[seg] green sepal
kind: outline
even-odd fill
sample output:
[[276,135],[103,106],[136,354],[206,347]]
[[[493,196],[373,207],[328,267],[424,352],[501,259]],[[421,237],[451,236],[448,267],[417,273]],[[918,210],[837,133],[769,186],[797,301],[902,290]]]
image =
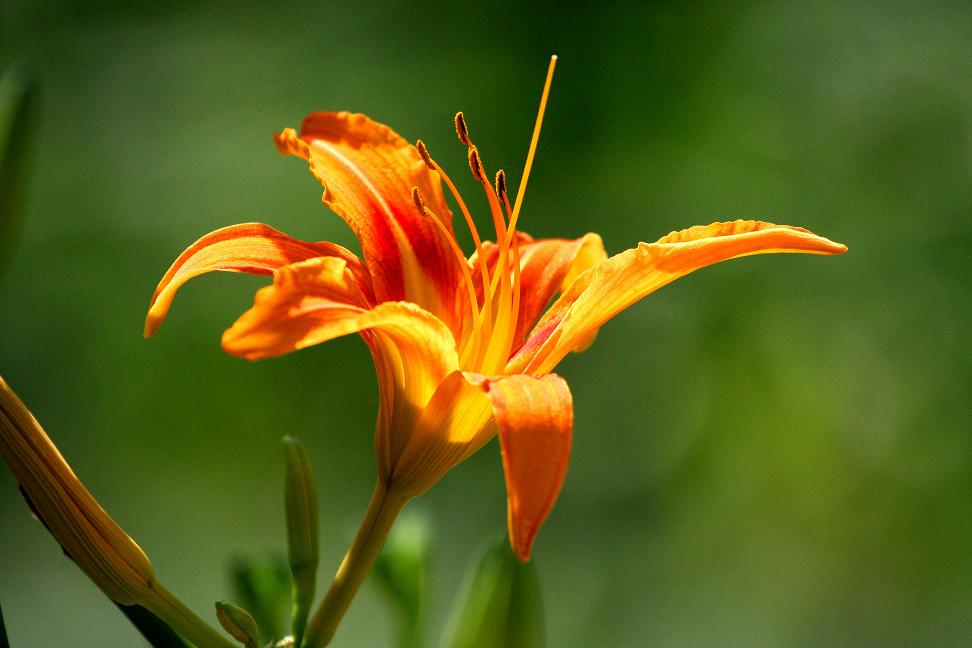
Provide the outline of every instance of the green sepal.
[[533,563],[521,564],[510,548],[506,538],[489,548],[467,576],[464,595],[458,598],[442,646],[446,648],[543,648],[545,644],[545,629],[544,612],[539,579]]
[[316,483],[307,453],[300,441],[293,437],[285,436],[282,440],[286,458],[285,506],[286,512],[289,563],[293,582],[292,607],[292,631],[296,646],[300,646],[310,610],[314,599],[318,565],[318,508],[316,492]]
[[419,511],[407,510],[398,520],[392,529],[372,569],[372,576],[390,598],[398,610],[400,619],[399,648],[419,648],[423,645],[422,628],[423,615],[428,597],[428,566],[431,543],[431,534],[429,522]]

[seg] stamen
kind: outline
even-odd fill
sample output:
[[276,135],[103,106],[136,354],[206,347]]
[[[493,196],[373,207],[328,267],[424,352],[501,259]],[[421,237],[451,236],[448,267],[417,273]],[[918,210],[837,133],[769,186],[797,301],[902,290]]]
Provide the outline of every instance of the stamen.
[[416,145],[427,165],[438,173],[446,184],[460,208],[472,236],[477,254],[477,259],[483,284],[484,305],[483,310],[487,326],[491,325],[492,317],[489,299],[489,283],[490,277],[481,238],[469,211],[464,201],[448,175],[431,157],[423,141],[419,140]]
[[501,168],[496,175],[496,192],[504,207],[508,219],[511,214],[511,209],[507,189],[506,176],[504,171]]
[[418,187],[412,187],[412,198],[415,205],[420,214],[430,218],[437,226],[449,244],[459,264],[470,301],[470,308],[473,316],[474,330],[478,330],[480,323],[480,314],[478,308],[478,301],[475,289],[466,259],[454,237],[436,215],[425,205]]
[[479,157],[478,151],[475,146],[470,146],[468,153],[468,160],[471,172],[475,179],[480,182],[484,182],[484,168]]
[[510,338],[505,350],[504,359],[509,358],[513,343],[517,342],[516,337],[516,333],[518,326],[519,313],[521,297],[521,266],[519,245],[519,241],[518,237],[514,237],[512,248],[513,252],[513,301],[511,309],[512,317],[512,324],[510,334]]
[[500,168],[495,177],[495,192],[502,202],[506,202],[506,192],[507,192],[505,171]]
[[454,120],[458,138],[460,142],[468,147],[473,145],[472,144],[469,134],[468,126],[465,121],[463,113],[460,110],[455,116]]
[[423,140],[419,139],[416,143],[416,147],[426,165],[429,169],[436,170],[436,166],[431,158],[427,148]]
[[426,206],[421,196],[420,191],[417,186],[412,188],[412,196],[413,202],[419,212],[422,216],[428,216],[430,211]]
[[462,112],[456,114],[455,122],[460,141],[469,147],[468,158],[471,172],[475,179],[481,183],[485,188],[497,237],[497,244],[501,244],[506,232],[506,222],[492,186],[486,179],[485,169],[478,152],[469,135],[468,126]]

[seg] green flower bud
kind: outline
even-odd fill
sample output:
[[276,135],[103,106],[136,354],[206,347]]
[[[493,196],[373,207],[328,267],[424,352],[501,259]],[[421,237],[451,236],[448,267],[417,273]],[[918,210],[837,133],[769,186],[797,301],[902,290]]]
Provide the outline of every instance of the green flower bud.
[[292,629],[296,645],[300,645],[315,592],[318,561],[318,512],[316,494],[316,484],[307,453],[303,446],[296,438],[285,436],[283,441],[286,459],[285,508],[287,521],[288,557],[293,579],[293,600]]
[[240,607],[221,601],[215,603],[217,618],[221,626],[235,639],[248,648],[259,648],[261,644],[259,630],[255,621],[250,613]]

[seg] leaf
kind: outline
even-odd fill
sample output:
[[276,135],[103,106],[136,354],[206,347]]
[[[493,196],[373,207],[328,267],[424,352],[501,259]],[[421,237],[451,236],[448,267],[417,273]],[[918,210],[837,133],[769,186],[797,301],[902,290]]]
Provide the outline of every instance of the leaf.
[[23,67],[15,66],[6,71],[0,79],[0,253],[4,252],[16,223],[26,187],[26,174],[33,133],[38,101],[37,83],[34,76]]
[[447,633],[442,643],[444,648],[543,648],[545,644],[545,621],[539,580],[533,563],[521,564],[510,548],[505,537],[501,542],[489,548],[467,576],[464,595],[457,598]]
[[400,613],[399,648],[418,648],[423,645],[422,628],[423,615],[428,595],[428,579],[427,575],[431,541],[430,527],[427,519],[419,512],[408,510],[398,519],[373,567],[372,574],[375,580],[390,598]]
[[[149,611],[139,606],[127,606],[116,604],[119,609],[137,629],[153,648],[190,648],[189,644],[182,640],[173,629]],[[7,648],[4,643],[0,643],[0,648]]]

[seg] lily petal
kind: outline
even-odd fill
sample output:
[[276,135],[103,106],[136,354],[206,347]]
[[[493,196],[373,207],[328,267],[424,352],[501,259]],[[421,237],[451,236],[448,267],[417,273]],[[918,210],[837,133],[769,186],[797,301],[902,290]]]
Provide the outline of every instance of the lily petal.
[[400,452],[391,459],[390,481],[404,494],[415,496],[422,494],[433,485],[447,472],[473,454],[492,438],[496,430],[491,405],[481,386],[482,376],[455,371],[444,379],[423,409]]
[[227,353],[252,360],[277,356],[345,335],[379,327],[388,327],[392,330],[403,329],[405,337],[413,327],[429,329],[413,335],[425,342],[433,341],[427,350],[434,355],[455,355],[453,337],[435,317],[413,304],[405,302],[387,302],[372,309],[358,288],[344,260],[334,257],[320,257],[282,267],[275,272],[273,284],[257,291],[253,307],[241,316],[223,335],[223,348]]
[[378,302],[407,300],[420,305],[447,323],[453,331],[458,331],[462,315],[455,302],[461,283],[461,269],[446,237],[428,217],[418,212],[412,197],[412,188],[417,186],[425,203],[451,234],[451,213],[445,202],[438,173],[428,168],[416,149],[391,129],[361,114],[321,112],[305,117],[299,136],[293,129],[286,129],[275,137],[279,151],[309,160],[311,173],[325,186],[324,203],[345,220],[359,238]]
[[700,268],[732,258],[765,253],[802,253],[831,255],[846,252],[846,246],[816,235],[806,229],[757,221],[738,221],[694,227],[671,233],[654,243],[642,243],[581,273],[541,319],[520,351],[506,367],[511,372],[545,373],[549,371],[569,352],[583,347],[593,332],[616,314],[657,289]]
[[544,310],[556,294],[566,289],[580,273],[605,260],[607,256],[601,237],[593,232],[577,239],[542,239],[520,246],[521,272],[520,278],[521,292],[520,308],[517,323],[515,352]]
[[355,277],[359,288],[366,296],[371,294],[370,280],[359,260],[351,252],[336,244],[308,242],[292,238],[266,225],[258,223],[247,223],[219,229],[202,237],[183,252],[172,265],[161,280],[151,300],[144,331],[146,337],[152,337],[162,324],[178,289],[190,279],[210,271],[222,271],[269,275],[280,267],[315,257],[334,257],[342,259]]
[[223,335],[223,348],[228,353],[250,359],[272,357],[352,333],[360,333],[371,350],[379,383],[381,401],[376,430],[376,448],[380,473],[387,481],[422,411],[446,376],[458,369],[458,358],[454,338],[446,325],[433,315],[410,302],[385,302],[370,310],[361,300],[348,276],[342,260],[325,257],[281,268],[275,275],[273,285],[258,290],[253,306]]
[[553,374],[537,377],[522,375],[491,377],[457,371],[446,377],[423,409],[408,437],[402,452],[394,459],[390,480],[400,492],[410,497],[419,495],[436,483],[445,473],[477,451],[498,431],[508,496],[508,520],[511,545],[521,560],[526,561],[537,533],[554,505],[566,475],[572,438],[573,415],[571,394],[565,380]]
[[528,560],[534,539],[557,499],[567,471],[572,438],[573,417],[572,398],[566,381],[553,373],[540,377],[517,375],[485,380],[482,384],[492,404],[500,441],[508,498],[508,520],[511,545],[522,562]]

